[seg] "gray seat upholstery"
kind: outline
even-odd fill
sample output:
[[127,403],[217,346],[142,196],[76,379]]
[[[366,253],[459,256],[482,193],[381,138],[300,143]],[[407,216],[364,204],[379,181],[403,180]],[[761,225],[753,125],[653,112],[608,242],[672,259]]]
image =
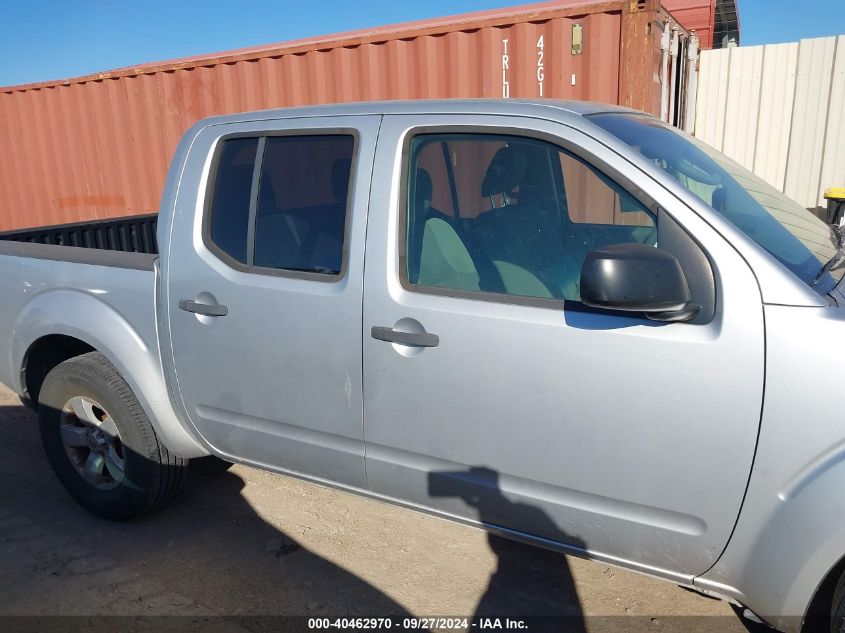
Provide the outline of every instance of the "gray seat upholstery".
[[[491,200],[491,210],[481,214],[472,224],[479,248],[492,260],[507,293],[517,295],[541,297],[563,297],[555,276],[563,251],[559,230],[551,225],[543,207],[525,200],[521,187],[530,169],[529,158],[525,148],[518,145],[509,145],[499,149],[490,162],[481,187],[481,195]],[[501,206],[496,206],[497,198],[501,199]]]
[[311,270],[330,273],[341,270],[348,189],[351,160],[343,158],[335,161],[332,167],[331,181],[334,203],[295,209],[280,209],[277,205],[277,197],[273,187],[271,175],[266,172],[262,175],[256,219],[255,266],[294,270]]
[[409,210],[407,251],[408,273],[409,280],[413,283],[418,282],[422,253],[425,227],[428,219],[437,218],[449,224],[455,220],[432,206],[433,194],[433,183],[430,174],[424,169],[418,168],[415,173],[415,177],[412,188],[413,194],[409,199],[411,206]]
[[419,277],[419,283],[424,285],[464,290],[480,290],[478,271],[468,250],[455,229],[445,220],[432,217],[425,222],[422,241]]
[[259,192],[259,198],[256,219],[254,262],[256,266],[280,269],[298,267],[301,258],[303,244],[308,226],[299,218],[279,209],[277,205],[276,193],[271,179],[266,171],[262,176]]

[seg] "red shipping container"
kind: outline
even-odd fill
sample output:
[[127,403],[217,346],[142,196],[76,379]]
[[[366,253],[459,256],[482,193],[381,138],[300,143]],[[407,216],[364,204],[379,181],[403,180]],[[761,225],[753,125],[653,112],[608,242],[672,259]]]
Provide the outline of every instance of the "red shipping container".
[[241,111],[347,101],[465,97],[470,98],[547,98],[589,100],[626,105],[659,115],[661,39],[666,23],[686,39],[687,33],[657,0],[558,0],[551,2],[403,24],[115,70],[79,78],[0,88],[0,230],[156,212],[170,157],[183,131],[202,117]]
[[668,11],[690,31],[694,31],[700,40],[700,49],[707,49],[724,47],[731,43],[738,45],[740,27],[737,6],[737,0],[664,0],[663,4]]

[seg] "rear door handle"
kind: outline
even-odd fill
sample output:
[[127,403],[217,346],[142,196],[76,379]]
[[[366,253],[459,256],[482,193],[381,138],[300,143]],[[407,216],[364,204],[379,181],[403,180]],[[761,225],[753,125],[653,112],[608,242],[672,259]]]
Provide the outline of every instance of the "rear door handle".
[[227,316],[228,312],[227,306],[219,304],[205,304],[192,300],[180,300],[178,305],[181,310],[205,316],[218,317],[222,317]]
[[436,347],[439,343],[439,336],[429,333],[414,333],[398,331],[390,327],[376,326],[371,327],[371,336],[375,339],[398,344],[416,347]]

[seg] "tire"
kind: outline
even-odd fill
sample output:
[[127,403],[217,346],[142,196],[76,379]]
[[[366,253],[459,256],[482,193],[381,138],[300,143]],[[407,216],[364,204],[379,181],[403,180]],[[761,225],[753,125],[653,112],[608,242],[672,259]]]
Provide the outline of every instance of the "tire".
[[152,512],[170,500],[179,490],[185,478],[188,461],[170,453],[158,438],[149,419],[132,391],[111,363],[100,353],[92,352],[68,360],[55,367],[45,378],[39,396],[38,414],[42,443],[48,459],[61,484],[78,503],[95,515],[115,521],[131,520]]
[[212,455],[190,459],[192,480],[197,475],[215,476],[226,472],[234,465],[233,463]]
[[829,630],[833,633],[839,633],[845,631],[845,572],[840,577],[834,591],[833,598],[831,603],[830,620],[830,625]]

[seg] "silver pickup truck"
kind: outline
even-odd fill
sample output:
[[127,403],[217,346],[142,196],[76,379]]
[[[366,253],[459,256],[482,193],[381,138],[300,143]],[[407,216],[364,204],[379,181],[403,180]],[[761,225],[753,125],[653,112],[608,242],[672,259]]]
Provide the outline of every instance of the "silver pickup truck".
[[45,452],[62,484],[85,508],[110,519],[129,519],[155,509],[177,492],[190,459],[208,455],[276,471],[481,527],[509,537],[642,572],[725,598],[786,632],[814,626],[839,631],[845,621],[845,432],[842,408],[842,361],[837,350],[845,334],[842,249],[838,232],[718,152],[640,112],[588,103],[496,101],[427,101],[343,105],[240,114],[203,120],[186,133],[173,159],[157,221],[157,248],[132,237],[119,252],[91,226],[4,236],[0,252],[0,379],[38,411]]

